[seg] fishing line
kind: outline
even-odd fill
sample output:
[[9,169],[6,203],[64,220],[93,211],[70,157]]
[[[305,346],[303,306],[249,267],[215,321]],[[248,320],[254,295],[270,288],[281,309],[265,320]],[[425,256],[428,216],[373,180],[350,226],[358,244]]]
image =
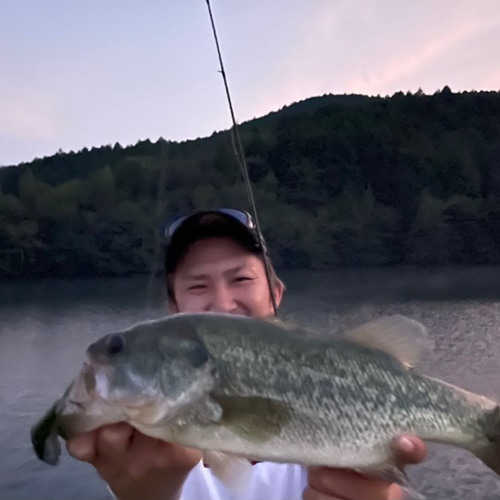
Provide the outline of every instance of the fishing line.
[[[165,191],[166,181],[166,168],[168,161],[168,150],[165,150],[164,146],[165,142],[160,142],[159,169],[159,180],[157,188],[156,214],[155,227],[158,227],[159,223],[163,216],[164,212],[163,199],[163,195]],[[157,274],[159,270],[161,243],[159,231],[155,230],[154,247],[154,254],[153,265],[151,269],[147,291],[147,311],[151,312],[151,300],[154,283]],[[147,181],[145,188],[147,190],[152,162],[152,143],[150,143],[150,151]],[[164,151],[165,153],[165,163],[163,166],[163,161]]]
[[224,66],[210,2],[210,0],[206,0],[211,24],[220,65],[220,70],[223,80],[233,126],[231,129],[232,145],[234,150],[234,153],[243,176],[246,192],[256,227],[259,246],[264,254],[264,266],[272,303],[275,315],[278,315],[276,302],[273,289],[271,282],[269,264],[266,254],[255,202],[253,192],[248,173],[248,169],[242,144],[235,116]]

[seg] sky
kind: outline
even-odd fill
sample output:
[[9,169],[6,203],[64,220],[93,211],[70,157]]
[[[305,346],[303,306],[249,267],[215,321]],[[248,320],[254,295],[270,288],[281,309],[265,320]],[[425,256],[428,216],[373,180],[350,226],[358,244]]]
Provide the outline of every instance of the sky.
[[[208,136],[231,125],[205,0],[87,0],[80,2],[57,0],[0,0],[0,165],[16,164],[56,153],[60,149],[66,152],[116,143],[126,146],[147,139],[185,140]],[[431,94],[447,85],[454,91],[479,90],[500,90],[500,0],[211,0],[237,119],[239,123],[263,115],[300,100],[317,95],[358,93],[385,96],[400,91],[422,91]]]

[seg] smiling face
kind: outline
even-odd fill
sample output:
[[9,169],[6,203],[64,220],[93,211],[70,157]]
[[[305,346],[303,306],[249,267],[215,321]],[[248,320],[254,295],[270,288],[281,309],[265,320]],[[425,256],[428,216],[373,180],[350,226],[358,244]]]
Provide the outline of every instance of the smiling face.
[[[175,301],[169,301],[170,312],[221,312],[256,317],[264,317],[274,314],[263,262],[258,256],[250,252],[231,238],[213,237],[194,242],[188,249],[177,267],[172,279]],[[284,287],[278,279],[273,288],[277,305],[281,302]]]

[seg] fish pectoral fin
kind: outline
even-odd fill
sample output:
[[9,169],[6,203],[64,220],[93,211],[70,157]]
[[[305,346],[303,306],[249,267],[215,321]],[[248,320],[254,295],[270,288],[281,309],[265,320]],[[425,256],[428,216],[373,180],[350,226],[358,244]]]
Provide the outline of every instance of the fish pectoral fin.
[[407,494],[408,500],[425,500],[425,497],[415,490],[410,481],[403,467],[398,467],[398,466],[390,464],[376,471],[369,473],[389,483],[393,483],[397,484],[403,488]]
[[414,367],[423,354],[432,350],[433,346],[432,342],[428,336],[425,326],[414,320],[401,315],[396,315],[392,316],[386,316],[376,319],[344,333],[344,337],[351,341],[368,348],[380,350],[388,354],[399,361],[408,368]]
[[280,432],[282,427],[290,420],[290,411],[284,403],[270,399],[259,397],[232,397],[220,397],[216,399],[222,408],[223,414],[219,423],[240,436],[252,442],[263,443]]
[[210,426],[215,423],[219,423],[223,415],[223,410],[218,402],[217,402],[210,397],[208,397],[201,401],[185,412],[175,420],[175,424],[183,426],[193,423],[202,426]]
[[397,484],[404,487],[410,486],[410,482],[407,475],[405,470],[393,465],[389,465],[378,471],[373,474],[381,479],[388,482]]
[[206,450],[203,454],[203,460],[205,464],[209,466],[214,475],[220,480],[222,484],[237,496],[243,494],[247,489],[252,473],[252,465],[249,460],[243,457],[226,452],[214,451]]
[[205,420],[209,424],[220,421],[223,415],[223,410],[218,402],[209,397],[204,400],[198,408],[198,417]]

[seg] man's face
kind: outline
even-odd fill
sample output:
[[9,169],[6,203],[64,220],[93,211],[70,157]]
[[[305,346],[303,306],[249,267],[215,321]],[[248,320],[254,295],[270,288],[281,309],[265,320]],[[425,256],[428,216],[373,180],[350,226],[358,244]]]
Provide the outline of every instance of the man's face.
[[[173,277],[173,285],[176,302],[168,304],[172,312],[217,312],[237,314],[255,317],[264,317],[274,314],[271,301],[263,262],[232,239],[215,237],[198,241],[192,244],[179,264]],[[282,300],[283,286],[275,286],[275,297],[277,305]]]

